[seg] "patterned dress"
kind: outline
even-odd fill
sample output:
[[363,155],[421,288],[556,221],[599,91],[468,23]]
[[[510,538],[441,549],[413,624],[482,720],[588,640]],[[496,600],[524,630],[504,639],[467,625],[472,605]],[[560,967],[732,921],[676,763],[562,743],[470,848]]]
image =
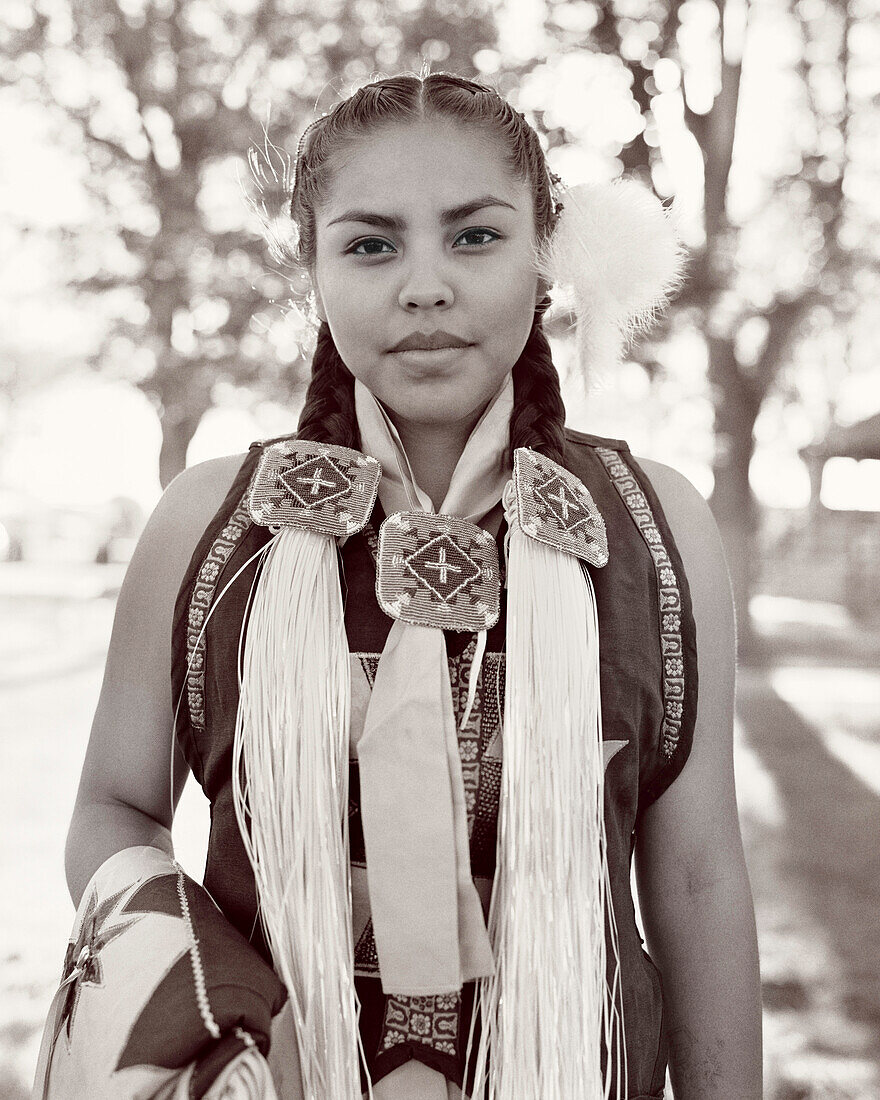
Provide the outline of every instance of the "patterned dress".
[[[621,960],[630,1100],[663,1097],[667,1047],[660,974],[642,947],[630,890],[630,864],[639,817],[680,773],[690,749],[696,710],[696,641],[687,583],[675,544],[651,484],[624,443],[567,430],[566,466],[588,487],[606,523],[610,555],[608,566],[592,572],[600,624],[600,685],[606,753],[606,829],[612,889]],[[254,883],[232,808],[231,755],[237,700],[236,654],[255,566],[248,566],[214,606],[219,592],[266,540],[268,531],[251,523],[243,500],[263,444],[253,445],[223,505],[197,547],[177,601],[173,645],[174,699],[184,695],[176,733],[190,765],[211,803],[212,819],[205,884],[229,920],[271,961],[259,927]],[[472,1096],[474,1053],[480,1038],[479,1013],[475,1020],[468,1080],[464,1079],[465,1052],[472,1021],[475,982],[466,982],[460,993],[431,996],[397,996],[383,993],[369,907],[366,860],[361,822],[357,746],[378,662],[392,621],[379,608],[375,594],[376,530],[384,517],[378,502],[367,529],[347,541],[340,556],[352,677],[349,822],[350,826],[355,980],[361,1005],[360,1034],[373,1084],[412,1058],[420,1061]],[[471,716],[458,736],[466,798],[471,871],[487,917],[494,874],[498,805],[503,763],[505,602],[502,589],[502,618],[489,633]],[[468,673],[476,636],[445,632],[457,728],[466,704]],[[505,528],[503,520],[497,534],[501,563]],[[201,638],[199,633],[211,608],[211,618]],[[361,1067],[362,1090],[368,1082]]]

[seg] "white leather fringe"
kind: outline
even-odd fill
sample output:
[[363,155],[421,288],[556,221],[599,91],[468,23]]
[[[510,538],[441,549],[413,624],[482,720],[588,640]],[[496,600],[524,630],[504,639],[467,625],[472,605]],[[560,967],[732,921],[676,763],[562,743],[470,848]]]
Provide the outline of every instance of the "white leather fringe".
[[[616,927],[610,893],[604,822],[604,773],[599,676],[598,618],[591,579],[578,560],[523,535],[513,509],[509,508],[507,644],[502,785],[499,807],[497,866],[487,925],[496,963],[495,974],[478,980],[476,1010],[481,1013],[482,1033],[475,1060],[475,1095],[497,1100],[539,1096],[544,1100],[608,1100],[628,1094]],[[289,993],[305,1097],[332,1100],[360,1098],[358,1052],[365,1063],[357,1022],[360,1006],[354,987],[348,821],[348,772],[350,676],[336,548],[331,538],[286,528],[273,541],[254,588],[242,656],[239,705],[233,749],[233,796],[239,826],[255,875],[261,918],[273,959]],[[607,982],[606,927],[613,956]],[[473,1046],[472,1028],[466,1052],[466,1080]],[[602,1040],[608,1055],[602,1073]]]
[[275,539],[254,588],[242,659],[239,703],[233,748],[233,797],[239,827],[254,871],[261,918],[275,965],[289,992],[305,1097],[326,1100],[352,1100],[361,1096],[358,1063],[360,1007],[354,985],[348,809],[350,671],[335,540],[304,530],[285,527]]
[[[505,508],[510,531],[508,562],[507,644],[502,783],[499,812],[497,862],[488,926],[496,962],[495,974],[479,980],[477,991],[482,1031],[475,1064],[475,1096],[485,1082],[487,1100],[522,1100],[523,1096],[552,1100],[599,1100],[610,1097],[613,1068],[619,1097],[627,1094],[616,936],[610,893],[604,822],[604,773],[599,678],[598,621],[592,582],[578,560],[523,535],[513,506]],[[606,982],[606,919],[614,956],[612,983]],[[608,1052],[604,1074],[600,1056],[603,1036]],[[469,1066],[473,1042],[473,1029],[466,1048]]]

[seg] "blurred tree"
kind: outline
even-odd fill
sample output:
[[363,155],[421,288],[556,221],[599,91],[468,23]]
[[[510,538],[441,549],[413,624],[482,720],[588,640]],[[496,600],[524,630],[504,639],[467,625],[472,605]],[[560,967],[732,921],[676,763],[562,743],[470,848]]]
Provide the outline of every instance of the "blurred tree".
[[[797,0],[791,10],[737,0],[549,0],[328,0],[312,9],[290,0],[7,0],[0,12],[0,83],[72,124],[89,164],[82,183],[92,193],[94,216],[75,234],[66,230],[74,287],[100,297],[113,322],[94,361],[135,380],[155,401],[164,427],[160,475],[164,484],[184,465],[187,444],[221,382],[290,400],[303,385],[309,332],[280,306],[292,292],[283,272],[267,268],[265,246],[248,214],[235,175],[268,120],[278,145],[290,151],[309,119],[377,71],[418,70],[422,57],[464,75],[480,72],[532,113],[554,150],[587,175],[629,173],[697,211],[689,283],[669,316],[668,326],[691,325],[705,336],[716,431],[713,506],[728,547],[744,643],[748,644],[748,601],[755,565],[756,506],[748,480],[756,415],[805,331],[837,324],[874,292],[873,220],[861,212],[876,142],[875,82],[867,75],[878,41],[859,34],[861,0]],[[742,123],[741,92],[749,87],[748,48],[762,19],[764,47],[752,69],[776,66],[786,102],[751,105],[751,115],[780,113],[773,149],[756,143]],[[652,377],[659,369],[648,344],[639,353]]]
[[226,381],[287,400],[304,384],[306,332],[279,306],[291,293],[282,273],[266,269],[266,251],[235,179],[250,145],[261,144],[261,125],[271,118],[273,140],[290,151],[312,116],[379,70],[419,69],[423,56],[461,73],[473,72],[472,52],[492,45],[494,30],[487,1],[331,0],[309,7],[290,0],[35,0],[7,0],[0,15],[0,84],[74,121],[90,168],[85,180],[108,237],[96,255],[94,223],[82,227],[69,252],[73,287],[111,303],[112,323],[95,357],[95,365],[131,377],[155,401],[163,431],[160,478],[164,486],[184,466],[187,447],[218,383]]
[[[819,309],[825,325],[847,320],[858,302],[852,288],[859,272],[877,271],[877,256],[858,245],[854,207],[846,202],[853,112],[850,39],[859,1],[798,0],[792,11],[768,12],[777,18],[774,62],[787,70],[791,117],[776,156],[752,142],[741,126],[740,96],[753,12],[749,0],[685,0],[667,5],[656,0],[610,0],[606,3],[550,1],[543,28],[548,56],[537,62],[521,59],[520,78],[525,100],[542,104],[541,116],[552,146],[575,143],[594,152],[594,161],[586,174],[626,172],[653,186],[663,199],[675,194],[679,183],[701,171],[701,240],[691,244],[690,280],[669,314],[668,325],[687,317],[704,334],[715,419],[714,488],[710,502],[726,543],[739,614],[741,651],[747,655],[754,642],[747,611],[756,571],[757,506],[748,480],[756,419],[765,399]],[[752,202],[733,202],[732,175],[754,175]],[[612,113],[606,93],[615,76],[621,105]],[[647,346],[649,374],[657,370]],[[690,175],[682,168],[692,148]],[[873,110],[873,92],[863,103]],[[594,107],[601,98],[602,118]]]

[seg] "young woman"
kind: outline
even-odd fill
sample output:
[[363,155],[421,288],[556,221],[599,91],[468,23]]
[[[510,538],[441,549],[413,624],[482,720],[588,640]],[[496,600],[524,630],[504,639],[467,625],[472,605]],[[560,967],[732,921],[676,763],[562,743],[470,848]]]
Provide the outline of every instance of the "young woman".
[[[504,727],[506,614],[515,585],[512,553],[497,620],[483,630],[431,629],[398,621],[376,595],[379,525],[394,509],[462,517],[494,541],[503,573],[513,512],[503,494],[517,454],[542,456],[573,474],[599,512],[608,556],[582,568],[595,596],[603,758],[605,923],[602,953],[612,991],[597,1065],[613,1096],[662,1098],[668,1063],[676,1100],[756,1100],[761,1094],[761,1017],[755,922],[737,817],[732,753],[735,641],[730,585],[717,530],[704,500],[680,474],[657,462],[633,457],[625,443],[569,430],[542,321],[549,289],[533,265],[534,245],[554,233],[558,216],[540,142],[525,120],[492,90],[448,74],[394,77],[368,85],[314,124],[301,144],[291,210],[298,232],[297,257],[312,278],[321,331],[297,438],[356,450],[381,462],[380,496],[365,527],[338,542],[350,674],[349,813],[354,982],[360,1003],[361,1091],[402,1100],[479,1095],[465,1050],[482,1035],[474,992],[494,971],[484,923],[496,935],[504,914],[489,912],[499,846],[499,806],[513,743]],[[259,766],[241,750],[242,649],[247,632],[271,631],[273,605],[260,610],[253,591],[276,528],[256,522],[247,494],[269,446],[260,443],[251,452],[190,467],[169,487],[143,533],[120,594],[105,676],[68,841],[66,867],[75,904],[104,860],[125,849],[146,845],[171,855],[172,811],[190,767],[211,799],[212,821],[205,885],[225,916],[292,987],[296,954],[323,950],[314,942],[285,945],[264,920],[274,904],[266,875],[239,823],[260,811]],[[413,822],[441,813],[419,756],[420,723],[407,726],[410,742],[393,741],[399,729],[376,714],[376,692],[395,715],[404,697],[430,717],[438,714],[449,675],[459,756],[449,761],[455,826],[433,861]],[[408,893],[408,875],[434,875],[455,844],[460,871],[464,821],[467,876],[452,889],[459,902],[461,984],[430,985],[433,961],[397,950],[410,931],[427,954],[449,929],[443,904],[423,908],[408,928],[393,905]],[[543,1065],[541,1100],[576,1100],[568,1031],[554,1044],[545,1020],[507,1049],[519,1065]],[[276,1020],[269,1057],[280,1096],[304,1094],[290,1003]],[[555,974],[533,973],[549,1005],[567,978],[561,965]],[[629,887],[632,854],[649,957],[642,949]],[[504,1002],[529,1002],[526,965]],[[437,576],[462,566],[452,550],[429,562]],[[550,805],[547,811],[562,832],[578,807]],[[570,623],[560,621],[542,645],[565,647]],[[539,1100],[526,1079],[497,1094]],[[438,643],[445,646],[440,692],[431,697]],[[234,772],[251,760],[251,788],[237,791]],[[320,468],[310,472],[315,494],[330,482]],[[509,906],[525,912],[534,900],[520,893]],[[584,910],[591,900],[579,895],[561,902]],[[397,836],[377,808],[384,805],[398,824]],[[550,775],[563,776],[569,762],[555,759]]]

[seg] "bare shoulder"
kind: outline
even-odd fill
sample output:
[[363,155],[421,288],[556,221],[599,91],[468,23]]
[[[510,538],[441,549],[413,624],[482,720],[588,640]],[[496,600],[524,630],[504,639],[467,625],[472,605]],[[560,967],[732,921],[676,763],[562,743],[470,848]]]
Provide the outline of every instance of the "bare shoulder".
[[124,580],[117,607],[117,619],[133,628],[137,620],[143,620],[149,612],[164,624],[171,621],[174,598],[201,536],[222,505],[246,456],[239,454],[206,461],[185,469],[169,485],[149,518],[138,542]]
[[[169,754],[172,741],[171,655],[175,604],[184,577],[197,544],[229,492],[245,456],[237,455],[197,464],[181,473],[167,488],[144,528],[126,573],[118,599],[102,687],[83,769],[79,801],[126,804],[170,826]],[[186,773],[178,766],[175,796],[179,794]]]
[[710,509],[706,500],[689,479],[673,467],[655,460],[635,456],[638,463],[648,476],[662,506],[673,533],[677,536],[676,526],[687,525],[695,523],[710,530],[717,529]]
[[188,467],[173,480],[169,486],[174,485],[206,488],[213,487],[214,493],[227,492],[247,456],[246,452],[214,458]]
[[233,483],[247,454],[237,454],[209,460],[185,469],[170,483],[151,517],[150,524],[174,527],[182,542],[195,544],[202,532],[221,506]]
[[150,517],[140,537],[125,577],[117,607],[117,624],[131,628],[150,613],[157,625],[170,628],[175,598],[194,551],[203,533],[220,508],[232,485],[245,457],[240,454],[207,461],[185,469],[170,483]]
[[713,642],[723,651],[729,643],[728,635],[733,631],[733,601],[728,568],[720,533],[708,503],[688,478],[672,467],[654,460],[638,458],[636,460],[648,476],[659,500],[683,564],[691,595],[698,636],[702,635],[700,648],[705,654],[714,649]]
[[707,501],[687,477],[674,468],[658,461],[636,457],[636,460],[648,476],[659,500],[683,563],[694,601],[695,617],[701,612],[710,616],[722,604],[732,606],[728,568],[719,530]]

